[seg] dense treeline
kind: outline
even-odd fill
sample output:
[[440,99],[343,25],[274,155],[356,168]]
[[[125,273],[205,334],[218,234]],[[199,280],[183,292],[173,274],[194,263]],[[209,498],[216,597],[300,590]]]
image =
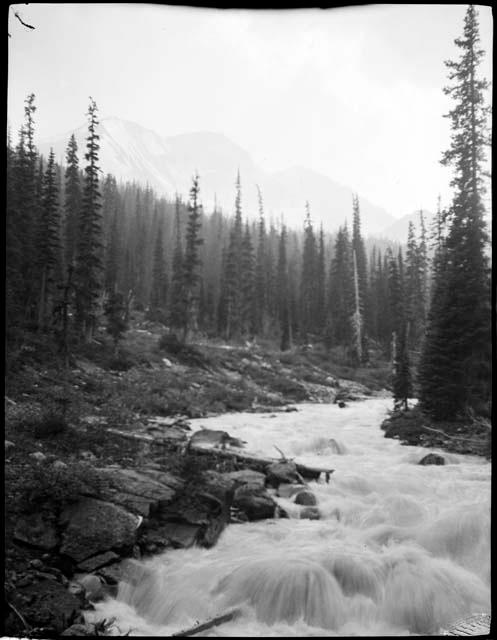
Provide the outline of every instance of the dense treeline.
[[[266,223],[263,195],[259,190],[259,220],[250,222],[244,217],[241,175],[237,175],[234,191],[234,216],[227,216],[217,209],[209,213],[202,211],[200,177],[194,176],[188,202],[178,195],[173,200],[157,196],[150,188],[135,184],[119,184],[113,175],[103,176],[100,170],[97,107],[93,100],[89,101],[87,149],[78,149],[74,135],[68,140],[65,167],[57,166],[52,152],[48,159],[40,157],[34,143],[35,96],[26,98],[25,121],[15,147],[8,141],[8,190],[7,223],[8,270],[7,325],[11,338],[24,327],[57,335],[65,349],[70,341],[90,341],[104,315],[114,327],[113,314],[122,314],[124,322],[133,308],[145,310],[149,318],[164,323],[183,340],[196,333],[228,340],[276,339],[285,348],[322,339],[329,347],[342,346],[356,363],[368,361],[368,345],[383,346],[389,354],[402,285],[391,276],[398,271],[398,254],[373,246],[369,262],[361,232],[360,205],[356,195],[350,205],[353,214],[352,235],[346,223],[333,235],[314,228],[310,205],[306,202],[303,232],[288,229],[282,224]],[[418,252],[414,240],[408,273],[416,269],[420,259],[426,274],[426,258]],[[410,285],[417,300],[425,295],[414,280]],[[424,301],[421,315],[412,307],[418,327],[424,320]]]
[[196,335],[233,341],[263,339],[277,341],[282,350],[319,341],[331,349],[339,346],[351,364],[367,364],[371,349],[380,350],[393,362],[395,400],[404,409],[413,391],[412,361],[419,369],[420,405],[436,419],[449,417],[471,406],[482,413],[490,398],[490,283],[485,248],[488,240],[483,220],[482,183],[487,109],[482,102],[486,81],[477,80],[476,67],[484,52],[479,51],[476,11],[470,6],[466,17],[464,38],[455,43],[465,51],[459,63],[448,62],[454,84],[446,90],[458,103],[450,115],[454,136],[443,162],[455,166],[453,203],[445,212],[439,206],[434,228],[427,231],[421,211],[417,231],[411,222],[405,247],[366,244],[362,236],[359,198],[354,196],[351,203],[352,230],[346,222],[332,235],[314,227],[309,202],[303,209],[303,231],[295,231],[265,219],[263,195],[258,188],[259,205],[258,220],[249,222],[243,207],[242,178],[238,172],[234,186],[234,216],[227,216],[217,208],[207,213],[201,205],[201,178],[195,174],[187,202],[177,193],[174,200],[156,195],[149,187],[132,183],[118,184],[114,175],[103,175],[99,163],[98,111],[94,100],[89,99],[87,149],[78,149],[74,135],[68,140],[65,167],[56,164],[53,152],[46,158],[40,157],[35,144],[35,95],[26,97],[24,122],[15,145],[8,134],[6,231],[7,241],[6,300],[7,346],[19,344],[27,330],[53,335],[66,356],[72,345],[91,341],[103,319],[117,346],[133,308],[145,311],[149,319],[163,323],[184,342]]

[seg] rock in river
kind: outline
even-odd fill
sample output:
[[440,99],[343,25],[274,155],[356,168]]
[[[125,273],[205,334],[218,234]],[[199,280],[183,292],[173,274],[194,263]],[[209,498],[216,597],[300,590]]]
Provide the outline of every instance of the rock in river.
[[309,506],[314,506],[318,503],[316,497],[311,491],[305,490],[299,492],[295,497],[295,503],[300,505]]
[[433,453],[429,453],[420,460],[418,464],[423,465],[444,465],[445,463],[445,459],[441,455]]
[[138,518],[121,507],[117,505],[91,498],[85,498],[65,509],[61,516],[61,525],[67,524],[63,537],[63,542],[60,552],[79,562],[104,551],[132,546],[135,542],[137,527],[139,523]]

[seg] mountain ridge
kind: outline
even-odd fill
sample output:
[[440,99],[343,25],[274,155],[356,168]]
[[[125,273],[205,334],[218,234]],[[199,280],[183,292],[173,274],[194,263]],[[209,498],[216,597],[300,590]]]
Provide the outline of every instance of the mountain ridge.
[[[100,137],[100,166],[105,174],[111,173],[119,180],[149,184],[160,195],[174,197],[175,193],[188,194],[194,172],[199,172],[202,198],[205,207],[212,207],[214,202],[227,213],[233,211],[235,196],[235,182],[238,169],[241,175],[243,211],[250,220],[258,216],[257,185],[261,188],[266,216],[277,220],[282,213],[286,225],[295,228],[303,226],[306,200],[310,202],[311,216],[316,224],[322,222],[325,230],[334,231],[346,220],[352,220],[352,195],[356,190],[336,182],[327,176],[301,165],[294,165],[285,169],[269,172],[256,165],[249,153],[225,134],[207,131],[192,132],[163,136],[140,124],[113,116],[101,119],[97,130]],[[373,204],[359,194],[363,233],[376,235],[397,220],[383,208]],[[40,141],[39,150],[46,155],[52,146],[57,160],[65,164],[65,151],[70,135],[75,134],[81,160],[86,142],[87,128],[83,125],[65,133]]]

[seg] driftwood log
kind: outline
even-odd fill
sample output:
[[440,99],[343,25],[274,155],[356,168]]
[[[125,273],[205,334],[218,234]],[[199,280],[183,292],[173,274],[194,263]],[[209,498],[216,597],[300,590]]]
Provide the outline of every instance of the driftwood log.
[[198,633],[232,620],[236,618],[240,613],[240,609],[235,609],[231,611],[219,616],[215,617],[204,623],[200,623],[189,629],[177,633],[173,633],[171,637],[188,637],[194,635]]
[[[229,459],[243,464],[252,469],[264,472],[268,466],[282,461],[275,458],[270,458],[260,457],[240,451],[234,448],[226,449],[215,447],[208,447],[192,444],[190,440],[187,445],[187,451],[196,453],[202,455],[209,455]],[[117,429],[109,428],[108,432],[128,439],[146,442],[156,446],[170,446],[173,444],[184,446],[184,443],[176,443],[173,438],[167,438],[166,434],[159,438],[148,435],[125,432]],[[313,467],[299,463],[296,463],[297,472],[304,478],[308,480],[318,480],[321,474],[325,474],[326,482],[329,482],[330,476],[335,470],[329,468]]]

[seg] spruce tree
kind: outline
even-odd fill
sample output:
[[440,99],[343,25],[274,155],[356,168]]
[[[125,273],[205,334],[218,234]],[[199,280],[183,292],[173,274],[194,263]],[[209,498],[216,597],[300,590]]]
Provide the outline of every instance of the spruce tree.
[[18,179],[17,212],[19,217],[20,249],[20,276],[22,283],[22,288],[20,292],[20,301],[24,311],[26,320],[35,322],[35,314],[39,292],[36,285],[37,281],[35,271],[38,260],[37,253],[36,239],[37,221],[39,217],[39,201],[37,189],[39,175],[37,159],[38,153],[34,141],[34,115],[36,111],[35,96],[32,92],[25,100],[25,123],[20,133],[18,161]]
[[170,324],[173,329],[179,329],[184,326],[185,318],[183,282],[184,262],[182,241],[181,238],[181,201],[177,194],[175,202],[175,243],[172,264],[171,287],[169,305],[169,320]]
[[306,213],[304,225],[304,242],[302,262],[301,291],[301,337],[304,342],[308,341],[309,337],[309,333],[314,332],[316,328],[317,292],[317,247],[310,212],[309,202],[306,202]]
[[255,277],[255,333],[263,336],[267,329],[268,319],[268,276],[266,268],[267,240],[264,213],[262,194],[259,187],[257,185],[259,211],[258,240],[256,256]]
[[99,300],[102,290],[102,273],[103,269],[101,257],[102,239],[100,203],[98,153],[99,149],[97,129],[98,124],[97,111],[97,105],[91,97],[88,112],[88,130],[86,159],[84,191],[80,217],[77,260],[75,273],[76,281],[76,317],[81,335],[86,342],[91,340],[97,325],[99,306]]
[[358,291],[359,310],[362,320],[361,347],[361,361],[368,361],[366,333],[369,329],[371,322],[370,311],[367,305],[369,295],[368,291],[367,266],[367,261],[364,243],[361,232],[360,208],[358,194],[353,195],[353,218],[352,241],[352,251],[355,252],[357,267]]
[[408,335],[409,325],[404,318],[400,331],[396,345],[393,375],[393,381],[394,409],[399,410],[408,410],[408,398],[412,396],[412,386],[411,373],[408,349]]
[[448,230],[435,275],[430,313],[419,376],[421,407],[435,419],[449,419],[468,411],[487,412],[491,396],[491,319],[489,270],[486,252],[488,241],[483,206],[485,146],[489,143],[487,127],[488,108],[485,104],[483,92],[489,87],[487,81],[478,78],[477,71],[484,52],[480,49],[477,14],[474,6],[470,4],[465,16],[463,37],[454,41],[461,52],[459,60],[446,62],[452,84],[444,89],[445,93],[454,99],[455,105],[447,115],[451,122],[452,135],[450,148],[443,154],[442,164],[452,166],[454,171],[452,182],[454,193],[448,216]]
[[190,202],[188,206],[189,215],[186,232],[184,261],[183,268],[184,306],[184,317],[182,337],[183,342],[187,341],[191,333],[197,329],[198,313],[198,303],[200,278],[200,270],[201,262],[199,254],[199,248],[203,241],[200,237],[201,221],[201,205],[199,201],[199,178],[196,174],[192,180],[192,186],[190,190]]
[[40,329],[47,329],[52,315],[57,283],[57,277],[60,273],[61,254],[62,250],[60,239],[60,212],[58,204],[58,190],[56,182],[55,161],[53,149],[51,149],[43,182],[43,188],[41,210],[41,215],[38,227],[38,276],[37,280],[39,288],[38,311],[38,325]]
[[326,277],[325,258],[324,235],[323,227],[321,223],[316,260],[316,305],[315,309],[316,319],[316,328],[319,333],[323,333],[326,322]]
[[75,136],[72,134],[69,141],[66,152],[66,164],[65,177],[64,212],[65,213],[64,226],[65,264],[67,266],[74,263],[78,241],[78,227],[80,219],[82,202],[81,181],[78,156],[78,148]]
[[333,340],[333,344],[347,347],[351,344],[352,334],[351,318],[354,311],[354,293],[352,251],[348,229],[346,224],[339,228],[335,242],[334,256],[331,263],[329,289],[329,301]]
[[241,331],[242,299],[242,275],[240,258],[242,254],[243,234],[242,221],[241,190],[240,174],[238,170],[236,185],[235,215],[230,237],[230,241],[227,255],[226,264],[225,287],[226,285],[226,315],[227,319],[226,338],[229,339],[239,336]]
[[277,300],[278,314],[280,333],[280,351],[287,351],[291,346],[291,331],[290,308],[288,274],[287,255],[286,248],[287,234],[285,226],[282,225],[279,244],[277,275],[277,284],[278,296]]
[[254,337],[256,320],[255,315],[255,274],[253,249],[248,222],[245,224],[245,230],[242,242],[242,250],[240,258],[241,276],[241,325],[242,335],[250,338]]

